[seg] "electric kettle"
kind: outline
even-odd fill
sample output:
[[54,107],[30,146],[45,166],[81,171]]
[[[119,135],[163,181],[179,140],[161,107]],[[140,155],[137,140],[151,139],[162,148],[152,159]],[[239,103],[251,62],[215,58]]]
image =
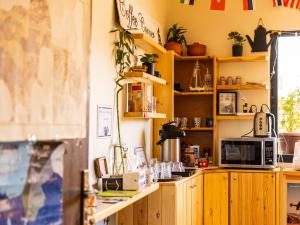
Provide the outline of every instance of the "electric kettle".
[[263,105],[262,104],[260,112],[257,112],[254,117],[254,137],[270,137],[272,136],[272,132],[274,128],[275,121],[275,117],[272,113],[263,111]]

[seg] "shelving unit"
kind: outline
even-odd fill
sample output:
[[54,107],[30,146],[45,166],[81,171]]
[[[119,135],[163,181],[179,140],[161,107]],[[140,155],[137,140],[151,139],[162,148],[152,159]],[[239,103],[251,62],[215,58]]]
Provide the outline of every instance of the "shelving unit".
[[166,85],[167,83],[167,81],[163,79],[152,75],[144,72],[125,72],[124,75],[127,79],[128,82],[144,82],[153,84],[154,83],[160,84],[162,85]]
[[204,147],[209,147],[211,150],[211,155],[213,164],[216,163],[215,158],[215,144],[214,140],[215,126],[211,127],[205,127],[193,128],[193,117],[202,117],[202,125],[205,126],[205,120],[208,118],[213,118],[215,109],[214,98],[216,91],[213,85],[212,90],[200,92],[193,92],[189,91],[190,79],[192,75],[196,61],[199,61],[203,66],[203,69],[201,66],[201,76],[203,79],[206,72],[204,68],[208,68],[214,82],[215,57],[207,56],[179,56],[178,54],[174,54],[174,83],[180,83],[180,88],[184,90],[181,92],[174,90],[174,117],[188,117],[188,127],[183,129],[186,133],[186,137],[182,138],[185,143],[193,145],[199,145],[201,153]]
[[187,131],[213,131],[213,127],[202,127],[198,128],[192,127],[194,128],[182,128],[182,130]]
[[213,95],[214,93],[213,91],[197,92],[184,92],[174,91],[174,95],[177,96],[190,96],[205,95]]
[[269,57],[266,55],[250,55],[248,56],[243,56],[235,57],[231,56],[227,57],[217,57],[217,62],[221,63],[232,62],[265,62],[269,61]]
[[217,85],[217,90],[264,90],[268,89],[268,85],[256,84],[243,84],[241,85]]
[[135,45],[139,48],[144,50],[146,52],[151,53],[162,54],[166,54],[167,52],[167,50],[161,45],[160,45],[144,34],[140,34],[140,33],[138,34],[132,34],[133,37],[135,41]]
[[214,57],[208,56],[181,56],[175,53],[175,58],[174,56],[175,61],[187,61],[202,60],[213,60]]
[[160,119],[158,118],[162,119],[166,118],[166,114],[162,113],[158,113],[142,112],[125,112],[124,114],[124,118],[128,118],[143,119]]
[[220,115],[216,116],[216,119],[219,120],[253,120],[254,116],[250,115],[251,116],[237,116],[239,115],[235,116],[236,115],[232,116],[221,116]]

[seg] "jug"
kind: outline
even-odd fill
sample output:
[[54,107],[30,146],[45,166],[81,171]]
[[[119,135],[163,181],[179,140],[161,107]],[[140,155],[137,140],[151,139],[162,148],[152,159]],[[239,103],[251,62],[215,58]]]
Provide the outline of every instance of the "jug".
[[263,22],[261,18],[260,18],[258,23],[258,27],[256,28],[254,37],[254,41],[251,39],[249,35],[246,35],[246,37],[252,49],[252,52],[263,52],[268,51],[268,47],[269,47],[273,40],[273,36],[271,34],[271,38],[269,42],[267,44],[267,35],[272,33],[272,31],[271,30],[267,31],[265,27],[263,26]]

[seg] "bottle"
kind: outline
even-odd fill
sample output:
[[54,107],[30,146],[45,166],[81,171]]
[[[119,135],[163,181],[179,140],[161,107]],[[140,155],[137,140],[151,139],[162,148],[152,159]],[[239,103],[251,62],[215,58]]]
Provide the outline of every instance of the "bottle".
[[243,105],[243,113],[247,113],[248,111],[248,104],[246,103],[244,104]]

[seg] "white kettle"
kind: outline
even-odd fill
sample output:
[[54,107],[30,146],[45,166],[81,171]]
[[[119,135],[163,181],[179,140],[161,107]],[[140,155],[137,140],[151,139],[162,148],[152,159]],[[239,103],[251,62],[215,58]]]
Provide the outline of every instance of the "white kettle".
[[293,165],[294,169],[299,170],[300,170],[300,141],[299,141],[295,143],[294,152]]

